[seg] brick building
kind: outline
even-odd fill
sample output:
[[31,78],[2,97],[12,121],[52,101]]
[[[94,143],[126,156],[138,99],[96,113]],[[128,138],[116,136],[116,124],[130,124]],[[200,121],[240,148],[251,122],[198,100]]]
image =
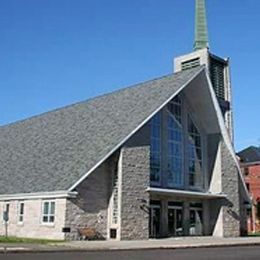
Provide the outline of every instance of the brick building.
[[[197,235],[224,236],[238,236],[246,230],[246,211],[245,204],[249,202],[249,197],[232,144],[232,121],[231,86],[229,78],[229,61],[216,56],[209,52],[207,36],[205,5],[204,0],[196,0],[196,37],[193,52],[175,59],[175,70],[172,74],[76,104],[5,126],[0,127],[0,214],[9,215],[8,226],[10,235],[62,239],[79,239],[79,229],[87,227],[98,233],[100,237],[107,239],[144,239],[161,237]],[[4,225],[0,225],[0,234],[4,234]]]
[[238,155],[240,159],[240,164],[245,180],[247,188],[252,198],[252,205],[251,210],[248,215],[248,231],[253,233],[260,232],[260,148],[258,147],[251,146],[239,152]]

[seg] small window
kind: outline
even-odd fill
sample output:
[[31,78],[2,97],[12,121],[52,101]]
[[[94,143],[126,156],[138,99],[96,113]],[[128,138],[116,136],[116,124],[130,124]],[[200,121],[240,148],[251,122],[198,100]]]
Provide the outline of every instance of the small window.
[[18,206],[18,221],[19,223],[23,223],[24,219],[24,202],[20,202]]
[[249,175],[249,169],[250,168],[246,167],[244,169],[244,174],[245,176]]
[[250,191],[250,184],[248,183],[246,183],[247,190]]
[[8,202],[5,206],[5,210],[9,216],[9,214],[10,204]]
[[43,202],[42,217],[42,222],[45,223],[54,223],[55,219],[55,202],[53,201],[45,201]]
[[110,229],[110,238],[112,239],[116,239],[117,237],[117,230],[115,229]]
[[8,222],[9,220],[9,213],[10,205],[11,204],[7,203],[4,205],[3,216],[3,221],[4,221]]

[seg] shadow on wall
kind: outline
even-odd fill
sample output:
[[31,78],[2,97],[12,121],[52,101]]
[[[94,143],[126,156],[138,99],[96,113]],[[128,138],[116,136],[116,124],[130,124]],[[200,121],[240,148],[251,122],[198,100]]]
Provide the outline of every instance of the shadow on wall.
[[208,172],[210,173],[209,178],[209,183],[211,183],[212,177],[213,172],[217,157],[217,155],[220,139],[220,135],[218,134],[210,134],[212,135],[208,135],[207,141],[208,143]]
[[230,216],[236,220],[240,221],[240,217],[233,209],[233,203],[227,199],[219,199],[211,203],[210,204],[210,217],[209,234],[207,235],[212,235],[214,231],[214,229],[217,223],[218,218],[220,213],[221,207],[223,207],[223,206],[227,208],[227,212]]
[[229,208],[227,210],[228,214],[232,216],[232,218],[234,218],[236,220],[240,221],[240,216],[232,209],[233,207],[233,203],[232,203],[228,201],[229,202],[227,206]]

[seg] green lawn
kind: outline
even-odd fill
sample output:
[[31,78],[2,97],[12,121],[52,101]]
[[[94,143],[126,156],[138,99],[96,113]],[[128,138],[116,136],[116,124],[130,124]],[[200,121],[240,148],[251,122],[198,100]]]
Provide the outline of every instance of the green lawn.
[[65,242],[62,240],[56,240],[40,239],[26,238],[10,237],[5,238],[7,237],[0,236],[0,243],[18,243],[35,244],[45,244],[52,243]]
[[260,232],[255,232],[257,233],[249,233],[248,236],[253,237],[251,236],[255,237],[258,236],[256,237],[260,236]]

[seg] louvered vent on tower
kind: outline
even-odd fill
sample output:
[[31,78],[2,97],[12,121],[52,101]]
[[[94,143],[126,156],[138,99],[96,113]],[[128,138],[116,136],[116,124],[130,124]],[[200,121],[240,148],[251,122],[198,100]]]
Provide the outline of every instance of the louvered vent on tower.
[[200,66],[200,58],[196,58],[186,61],[182,62],[181,65],[182,70],[190,69],[195,67]]
[[216,59],[211,57],[210,64],[210,75],[213,87],[216,93],[217,97],[223,100],[225,100],[225,84],[224,77],[225,63],[222,62]]

